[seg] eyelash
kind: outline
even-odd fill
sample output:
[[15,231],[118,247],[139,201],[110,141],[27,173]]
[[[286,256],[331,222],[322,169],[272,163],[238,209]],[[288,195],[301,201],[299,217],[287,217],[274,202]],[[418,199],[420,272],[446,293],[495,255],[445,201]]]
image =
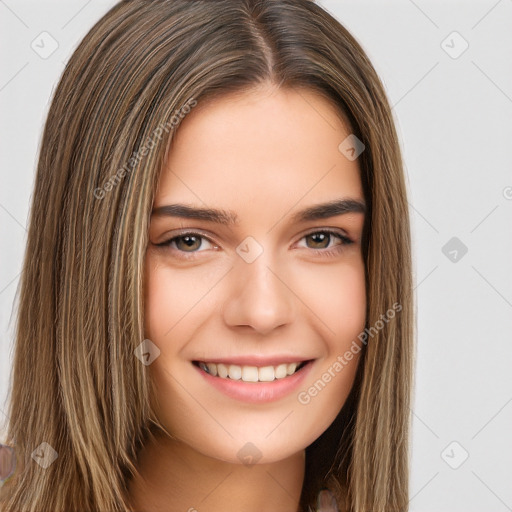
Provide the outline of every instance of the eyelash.
[[[316,230],[305,234],[299,241],[309,236],[317,234],[328,234],[336,237],[340,239],[342,243],[336,245],[334,249],[311,249],[316,256],[323,257],[333,257],[338,255],[343,251],[345,246],[355,243],[351,239],[337,231],[327,228],[324,229]],[[162,248],[171,250],[180,254],[178,257],[182,259],[189,260],[196,259],[195,254],[203,251],[190,251],[192,252],[183,251],[171,247],[171,244],[178,239],[188,236],[194,236],[199,238],[209,240],[207,241],[214,245],[216,244],[207,236],[200,232],[186,231],[161,243],[155,245]]]

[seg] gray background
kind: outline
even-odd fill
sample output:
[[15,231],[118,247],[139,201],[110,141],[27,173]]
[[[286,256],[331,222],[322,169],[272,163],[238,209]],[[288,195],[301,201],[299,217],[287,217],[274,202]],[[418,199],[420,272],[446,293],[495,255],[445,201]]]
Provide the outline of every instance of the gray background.
[[[347,27],[367,51],[383,81],[392,104],[406,164],[413,229],[418,338],[412,440],[411,511],[487,512],[512,510],[512,380],[511,376],[512,278],[512,238],[510,234],[512,207],[511,143],[512,136],[512,0],[451,1],[403,0],[394,2],[323,0],[319,2]],[[0,203],[0,441],[7,418],[5,412],[12,353],[13,322],[11,318],[26,236],[26,227],[39,143],[51,93],[73,49],[93,24],[115,2],[94,0],[38,1],[0,0],[1,69],[0,74],[0,164],[1,174]],[[43,53],[51,50],[54,39],[59,46],[49,57]]]

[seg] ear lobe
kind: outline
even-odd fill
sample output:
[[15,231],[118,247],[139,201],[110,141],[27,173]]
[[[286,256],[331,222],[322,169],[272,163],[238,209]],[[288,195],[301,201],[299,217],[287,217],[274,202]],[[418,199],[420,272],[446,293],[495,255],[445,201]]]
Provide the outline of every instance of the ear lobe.
[[15,465],[15,457],[14,450],[12,447],[0,444],[0,483],[2,483],[10,477],[14,473]]
[[339,512],[337,505],[336,500],[333,494],[327,489],[322,489],[318,495],[317,504],[317,508],[316,512]]

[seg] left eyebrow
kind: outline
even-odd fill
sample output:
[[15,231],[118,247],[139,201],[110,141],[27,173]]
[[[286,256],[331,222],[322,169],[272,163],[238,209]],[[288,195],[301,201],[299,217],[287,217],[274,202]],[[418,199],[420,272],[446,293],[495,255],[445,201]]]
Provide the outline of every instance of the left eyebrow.
[[364,202],[353,199],[340,199],[312,206],[298,212],[293,215],[291,221],[296,223],[325,219],[339,215],[350,213],[366,213],[366,206]]

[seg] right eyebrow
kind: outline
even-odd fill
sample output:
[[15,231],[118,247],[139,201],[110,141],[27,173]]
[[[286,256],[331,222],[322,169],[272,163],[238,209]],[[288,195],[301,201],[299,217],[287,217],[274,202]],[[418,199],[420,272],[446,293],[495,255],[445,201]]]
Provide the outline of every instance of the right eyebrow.
[[159,216],[166,216],[179,217],[191,219],[203,220],[228,226],[233,226],[239,224],[239,219],[236,213],[228,210],[210,208],[194,207],[182,204],[171,204],[158,207],[152,211],[152,215]]

